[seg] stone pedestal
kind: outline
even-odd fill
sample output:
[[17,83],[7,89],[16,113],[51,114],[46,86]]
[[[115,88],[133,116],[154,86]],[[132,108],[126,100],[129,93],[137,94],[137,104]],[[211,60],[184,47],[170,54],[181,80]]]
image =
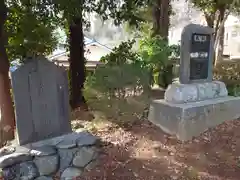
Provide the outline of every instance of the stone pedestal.
[[151,103],[150,108],[148,120],[158,126],[167,133],[172,135],[176,135],[179,139],[184,141],[189,140],[193,137],[199,135],[208,129],[208,128],[216,126],[222,123],[226,120],[230,120],[235,119],[240,117],[240,97],[233,97],[227,96],[227,90],[223,82],[215,81],[210,83],[180,84],[176,83],[169,86],[165,93],[165,99],[159,100],[155,100]]

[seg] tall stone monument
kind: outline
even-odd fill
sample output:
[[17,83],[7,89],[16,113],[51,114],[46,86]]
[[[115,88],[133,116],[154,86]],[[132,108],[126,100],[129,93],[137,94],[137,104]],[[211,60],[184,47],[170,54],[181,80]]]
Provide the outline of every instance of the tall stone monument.
[[68,96],[69,96],[68,89],[68,83],[67,72],[53,63],[42,57],[31,60],[12,73],[12,83],[16,115],[16,130],[18,143],[21,145],[55,137],[72,132],[71,125],[69,120],[70,112]]
[[240,98],[228,96],[228,92],[224,83],[219,81],[213,81],[212,71],[213,49],[213,32],[211,28],[194,24],[188,24],[183,30],[181,38],[181,52],[180,69],[179,82],[172,83],[166,90],[164,99],[158,100],[154,100],[151,104],[148,119],[167,133],[177,136],[180,140],[188,140],[195,136],[197,136],[208,129],[208,128],[216,126],[227,120],[235,119],[240,117]]

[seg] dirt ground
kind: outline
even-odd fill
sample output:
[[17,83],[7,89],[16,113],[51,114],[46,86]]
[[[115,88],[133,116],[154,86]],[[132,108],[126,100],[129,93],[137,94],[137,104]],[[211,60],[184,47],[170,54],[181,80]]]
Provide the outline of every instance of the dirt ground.
[[187,142],[182,143],[175,138],[165,134],[158,128],[146,121],[141,121],[126,129],[116,126],[114,127],[110,125],[106,128],[96,132],[103,142],[102,152],[98,161],[96,168],[85,172],[81,180],[167,180],[240,180],[240,122],[236,120],[234,121],[229,121],[219,126],[204,133],[199,137]]
[[[120,103],[110,102],[89,98],[88,104],[91,108],[91,112],[94,116],[80,114],[75,114],[75,129],[83,126],[88,129],[94,134],[100,137],[102,142],[101,153],[95,168],[91,170],[84,172],[80,180],[240,180],[240,120],[231,120],[224,123],[215,128],[209,130],[193,140],[186,142],[179,141],[175,138],[164,133],[157,127],[146,120],[146,113],[143,117],[144,112],[149,106],[149,99],[143,98],[134,98]],[[162,94],[157,91],[152,95],[156,98],[161,98]],[[85,119],[91,119],[88,123]],[[76,126],[80,121],[80,127]]]

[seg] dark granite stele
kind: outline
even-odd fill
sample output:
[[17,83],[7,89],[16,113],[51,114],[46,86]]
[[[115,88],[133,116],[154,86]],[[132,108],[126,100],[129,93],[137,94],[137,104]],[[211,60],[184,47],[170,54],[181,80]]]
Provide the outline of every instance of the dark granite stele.
[[76,133],[76,132],[53,138],[40,141],[33,143],[20,146],[14,145],[3,147],[0,151],[0,179],[15,180],[52,180],[58,175],[60,180],[71,180],[75,178],[81,177],[81,175],[85,169],[89,169],[94,167],[97,162],[97,158],[99,154],[98,141],[99,143],[100,139],[85,131]]

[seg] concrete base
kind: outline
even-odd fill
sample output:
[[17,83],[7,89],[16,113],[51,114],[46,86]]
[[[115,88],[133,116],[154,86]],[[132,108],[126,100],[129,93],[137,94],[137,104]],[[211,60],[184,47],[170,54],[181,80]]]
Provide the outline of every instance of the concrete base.
[[179,139],[184,141],[192,139],[192,137],[199,135],[208,129],[208,128],[216,126],[222,123],[226,120],[232,120],[240,117],[240,97],[232,97],[228,96],[226,97],[220,98],[202,101],[179,104],[170,103],[164,100],[154,100],[150,106],[150,109],[148,119],[153,123],[161,128],[165,132],[172,135],[176,135]]

